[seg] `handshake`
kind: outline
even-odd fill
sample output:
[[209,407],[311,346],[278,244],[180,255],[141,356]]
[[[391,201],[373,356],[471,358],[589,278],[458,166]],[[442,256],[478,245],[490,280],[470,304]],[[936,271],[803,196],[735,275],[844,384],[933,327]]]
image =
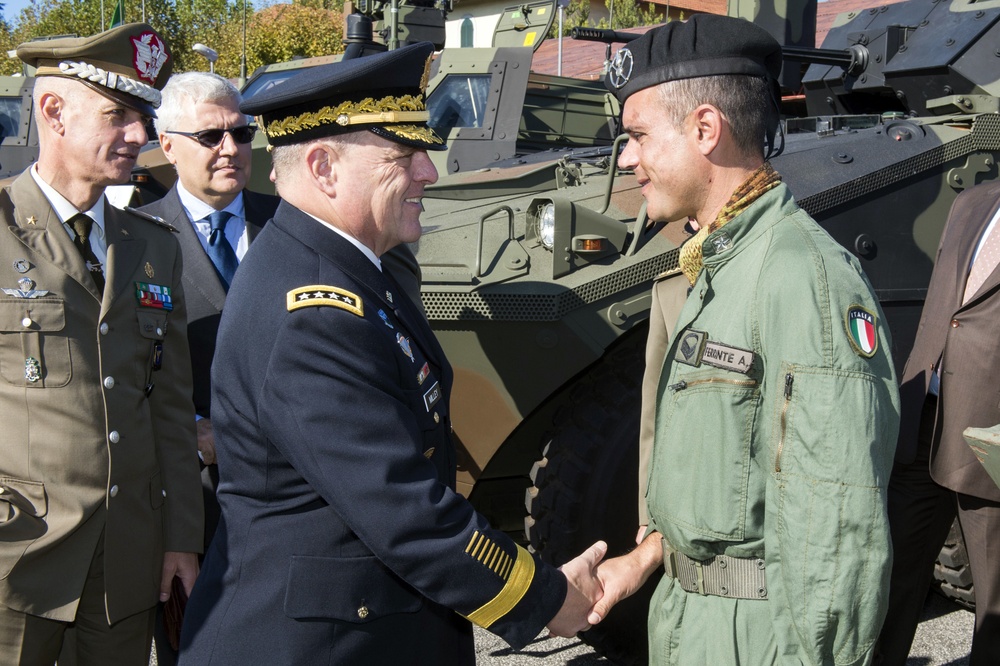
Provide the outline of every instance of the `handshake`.
[[598,541],[572,560],[560,567],[567,580],[567,592],[563,605],[547,627],[552,634],[564,637],[571,637],[599,623],[616,604],[636,592],[645,582],[653,571],[662,564],[661,536],[654,532],[640,542],[637,548],[625,555],[606,560],[607,543]]

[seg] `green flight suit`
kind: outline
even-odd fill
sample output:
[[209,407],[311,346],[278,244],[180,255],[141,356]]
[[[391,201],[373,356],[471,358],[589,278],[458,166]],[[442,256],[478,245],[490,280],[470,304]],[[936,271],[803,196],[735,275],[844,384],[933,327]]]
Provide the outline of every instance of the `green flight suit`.
[[684,592],[673,578],[664,577],[652,601],[649,623],[652,664],[867,664],[885,612],[891,553],[885,498],[898,429],[899,401],[888,330],[874,292],[856,260],[796,205],[787,187],[781,183],[704,241],[704,266],[680,314],[658,385],[654,448],[647,497],[651,525],[679,552],[702,561],[718,554],[765,560],[767,599],[737,599]]

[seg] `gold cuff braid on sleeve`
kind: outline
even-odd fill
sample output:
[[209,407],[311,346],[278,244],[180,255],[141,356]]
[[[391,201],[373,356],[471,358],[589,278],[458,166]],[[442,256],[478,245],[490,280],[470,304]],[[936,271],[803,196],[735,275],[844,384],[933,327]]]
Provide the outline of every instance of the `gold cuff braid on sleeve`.
[[517,557],[512,570],[503,589],[495,597],[478,609],[468,615],[467,619],[484,628],[488,628],[495,622],[510,612],[525,595],[534,577],[535,569],[534,558],[523,548],[517,545]]

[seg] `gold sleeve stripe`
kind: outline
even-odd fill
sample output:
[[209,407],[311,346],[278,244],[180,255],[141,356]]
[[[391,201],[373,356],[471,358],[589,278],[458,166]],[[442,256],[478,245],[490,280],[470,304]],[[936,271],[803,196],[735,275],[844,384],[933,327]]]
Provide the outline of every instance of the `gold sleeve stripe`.
[[513,570],[503,589],[492,599],[484,605],[470,614],[467,619],[482,627],[488,628],[495,622],[510,612],[525,595],[533,579],[535,571],[534,561],[530,554],[521,546],[517,546],[517,559],[513,566]]
[[467,553],[469,553],[473,546],[479,534],[478,530],[474,532],[474,533],[470,539],[469,543],[464,551]]
[[511,574],[511,570],[514,564],[513,560],[509,557],[506,557],[504,561],[504,565],[499,575],[506,580]]
[[496,544],[491,542],[488,549],[484,549],[479,558],[480,562],[488,566],[488,564],[486,564],[497,549]]
[[472,553],[473,557],[478,559],[480,553],[490,541],[485,535],[481,535]]
[[493,569],[496,562],[503,551],[498,548],[493,552],[491,557],[485,563],[488,568]]
[[497,563],[496,567],[494,569],[498,576],[506,580],[512,560],[505,552]]

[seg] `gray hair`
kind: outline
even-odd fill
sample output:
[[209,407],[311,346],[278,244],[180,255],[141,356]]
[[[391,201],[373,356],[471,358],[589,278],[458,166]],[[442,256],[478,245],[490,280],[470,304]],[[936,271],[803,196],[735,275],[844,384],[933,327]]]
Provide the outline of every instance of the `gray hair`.
[[323,143],[341,152],[344,146],[364,144],[373,135],[366,130],[355,130],[316,139],[308,142],[273,147],[271,153],[272,163],[277,183],[290,177],[304,157],[307,147],[316,143]]
[[[171,76],[162,92],[162,100],[154,124],[157,135],[177,128],[186,106],[202,103],[220,103],[231,102],[238,106],[242,99],[239,90],[226,79],[214,73],[200,72],[187,72]],[[247,122],[251,120],[248,115]]]
[[769,125],[777,121],[777,111],[774,106],[771,83],[763,78],[741,75],[719,75],[670,81],[660,85],[660,94],[667,120],[676,127],[680,126],[689,113],[702,104],[710,104],[719,109],[728,120],[735,145],[745,157],[763,157],[765,141]]

